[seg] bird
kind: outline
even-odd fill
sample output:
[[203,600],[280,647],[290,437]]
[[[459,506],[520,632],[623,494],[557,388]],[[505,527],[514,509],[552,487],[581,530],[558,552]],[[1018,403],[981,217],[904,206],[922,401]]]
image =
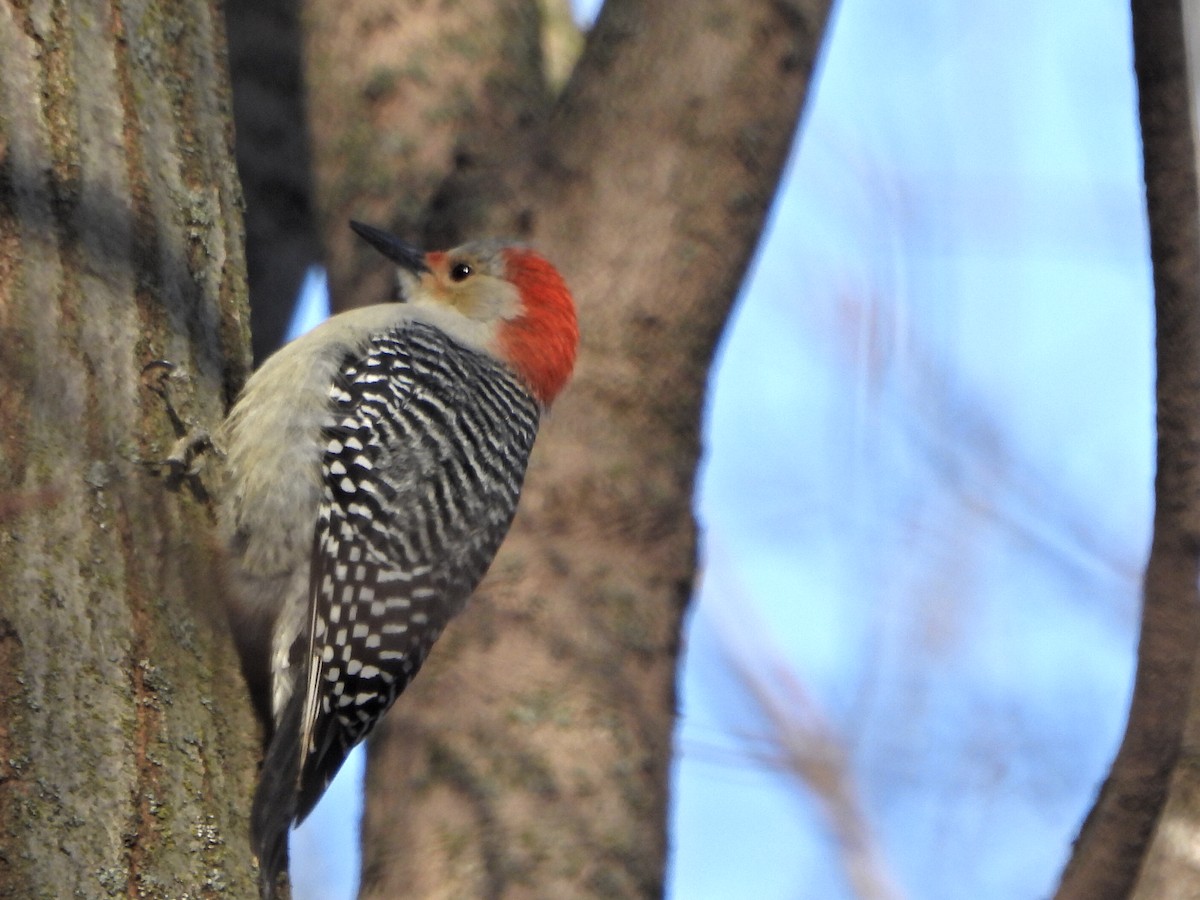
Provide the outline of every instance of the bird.
[[377,227],[352,221],[351,229],[396,266],[396,299],[339,313],[274,353],[251,376],[212,441],[221,458],[218,520],[226,550],[223,575],[230,624],[253,703],[264,727],[265,753],[251,810],[251,846],[259,862],[260,895],[271,900],[287,863],[287,833],[310,813],[352,748],[367,736],[417,672],[450,619],[461,611],[491,563],[513,519],[539,422],[571,377],[580,340],[575,305],[565,281],[551,263],[527,245],[480,239],[447,251],[427,252]]

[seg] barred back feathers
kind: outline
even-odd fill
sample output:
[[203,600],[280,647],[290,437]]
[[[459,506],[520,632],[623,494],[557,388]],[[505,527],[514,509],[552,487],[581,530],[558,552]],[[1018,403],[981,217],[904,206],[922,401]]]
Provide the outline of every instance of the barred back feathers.
[[312,810],[352,747],[366,737],[420,668],[435,641],[481,580],[511,524],[541,413],[559,393],[573,368],[578,334],[571,295],[553,266],[530,250],[484,241],[443,253],[423,254],[393,236],[356,223],[355,230],[396,263],[405,303],[362,308],[334,317],[267,360],[251,380],[219,436],[228,469],[221,514],[230,552],[231,617],[248,681],[267,732],[268,747],[251,815],[252,843],[260,863],[260,893],[269,900],[287,863],[287,832]]

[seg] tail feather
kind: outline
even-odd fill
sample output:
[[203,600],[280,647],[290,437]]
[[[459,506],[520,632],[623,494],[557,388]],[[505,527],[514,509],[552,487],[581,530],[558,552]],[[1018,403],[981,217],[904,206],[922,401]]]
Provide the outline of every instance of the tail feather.
[[306,758],[297,784],[296,823],[302,823],[319,801],[342,766],[351,749],[357,744],[360,738],[349,734],[335,716],[327,716],[319,718],[314,726],[312,738],[313,742],[312,752]]
[[270,742],[263,764],[251,811],[251,846],[259,861],[261,900],[274,900],[279,874],[285,872],[288,864],[288,836],[297,814],[298,781],[300,761],[299,728],[303,694],[297,691],[290,700]]

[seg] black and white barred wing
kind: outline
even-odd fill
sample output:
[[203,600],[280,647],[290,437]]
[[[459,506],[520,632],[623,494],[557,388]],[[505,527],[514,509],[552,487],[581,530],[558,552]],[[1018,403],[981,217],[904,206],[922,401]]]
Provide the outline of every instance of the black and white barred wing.
[[346,362],[331,393],[336,419],[323,460],[324,496],[315,535],[311,583],[310,661],[300,733],[302,753],[297,819],[307,816],[352,747],[365,737],[418,670],[449,619],[458,612],[487,569],[511,522],[538,423],[539,406],[506,368],[478,354],[464,350],[433,329],[412,325],[374,343],[363,358]]

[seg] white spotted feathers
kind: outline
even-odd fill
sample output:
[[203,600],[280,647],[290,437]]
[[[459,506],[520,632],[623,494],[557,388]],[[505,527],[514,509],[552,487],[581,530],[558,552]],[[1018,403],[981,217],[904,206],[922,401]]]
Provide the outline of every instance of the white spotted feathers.
[[312,666],[302,720],[299,819],[304,817],[340,766],[349,749],[365,737],[417,671],[449,619],[458,612],[483,575],[511,522],[538,423],[539,405],[508,370],[488,358],[464,350],[433,328],[413,323],[374,341],[364,356],[346,361],[329,391],[335,415],[322,462],[323,490],[314,543],[309,654]]
[[541,414],[570,378],[579,341],[574,302],[558,270],[530,248],[486,240],[428,253],[374,227],[352,222],[353,230],[396,265],[400,301],[342,312],[278,351],[255,372],[215,437],[223,460],[219,518],[228,553],[228,612],[247,682],[268,744],[251,815],[251,840],[260,865],[260,894],[266,900],[277,896],[278,876],[286,869],[288,831],[309,813],[353,746],[364,739],[419,670],[432,646],[482,578],[511,524]]

